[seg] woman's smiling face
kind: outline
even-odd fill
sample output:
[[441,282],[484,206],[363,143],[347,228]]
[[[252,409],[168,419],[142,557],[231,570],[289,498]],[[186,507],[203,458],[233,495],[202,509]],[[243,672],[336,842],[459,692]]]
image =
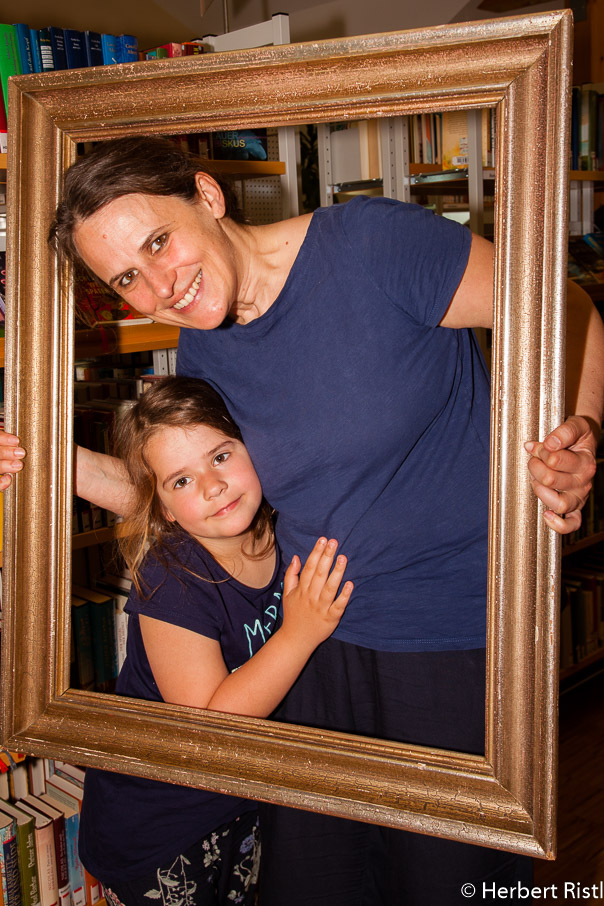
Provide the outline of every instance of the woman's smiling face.
[[236,260],[233,247],[223,226],[224,205],[220,191],[211,178],[198,174],[198,197],[192,203],[178,197],[135,194],[122,196],[108,203],[76,226],[74,236],[78,251],[87,266],[140,313],[159,322],[197,329],[212,329],[220,325],[228,316],[236,299],[238,286]]

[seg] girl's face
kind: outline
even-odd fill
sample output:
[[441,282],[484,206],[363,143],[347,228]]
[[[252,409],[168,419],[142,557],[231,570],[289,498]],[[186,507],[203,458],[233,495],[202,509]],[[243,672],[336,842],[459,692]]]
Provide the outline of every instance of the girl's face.
[[216,183],[204,174],[197,174],[198,196],[191,203],[177,197],[131,194],[113,200],[76,226],[74,236],[77,250],[88,267],[139,312],[159,322],[191,328],[212,329],[220,325],[229,314],[237,296],[238,284],[235,252],[224,225],[224,200]]
[[174,521],[196,538],[214,554],[233,546],[231,541],[247,532],[261,504],[262,492],[259,480],[244,444],[206,425],[198,425],[189,428],[163,427],[153,434],[145,448],[146,458],[157,479],[157,493],[170,521]]

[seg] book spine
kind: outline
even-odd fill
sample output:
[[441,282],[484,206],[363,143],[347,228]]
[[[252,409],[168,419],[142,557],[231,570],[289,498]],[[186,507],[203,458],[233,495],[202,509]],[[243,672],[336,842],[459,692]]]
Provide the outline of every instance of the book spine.
[[65,817],[65,831],[69,879],[72,906],[86,906],[86,889],[84,871],[79,855],[78,848],[79,814],[76,813],[68,817]]
[[63,70],[68,68],[65,44],[65,38],[64,29],[56,26],[52,26],[48,29],[50,36],[55,70]]
[[6,105],[8,102],[8,78],[14,75],[21,74],[21,69],[18,51],[16,34],[13,26],[6,24],[0,24],[0,82]]
[[137,61],[139,56],[138,49],[138,43],[137,38],[133,35],[123,34],[117,37],[118,58],[119,62],[122,63]]
[[42,66],[39,35],[37,29],[30,29],[30,41],[32,53],[33,71],[39,73],[43,71]]
[[118,63],[118,53],[116,36],[111,34],[103,33],[101,36],[101,41],[104,65],[109,65]]
[[26,74],[34,72],[34,67],[31,43],[30,30],[28,25],[22,23],[18,23],[13,26],[15,30],[21,67],[22,74]]
[[22,902],[23,906],[40,906],[40,901],[35,844],[34,821],[32,817],[31,820],[17,826],[17,843]]
[[40,888],[40,898],[41,906],[58,906],[59,896],[53,827],[50,821],[43,826],[36,828],[35,834],[36,838],[36,850],[38,865],[38,876]]
[[41,63],[41,72],[53,71],[55,68],[50,32],[48,28],[43,28],[38,30],[38,39]]
[[2,877],[2,893],[5,906],[21,906],[21,891],[19,871],[16,831],[16,823],[13,818],[5,827],[0,828],[0,873]]
[[92,31],[84,31],[84,41],[87,59],[87,63],[90,67],[103,65],[103,53],[100,33]]

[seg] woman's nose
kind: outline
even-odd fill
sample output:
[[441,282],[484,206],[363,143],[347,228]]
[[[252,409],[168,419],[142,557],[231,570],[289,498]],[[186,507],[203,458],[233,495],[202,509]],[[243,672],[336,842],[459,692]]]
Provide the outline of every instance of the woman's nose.
[[147,281],[153,292],[158,298],[167,299],[171,298],[174,292],[174,287],[176,279],[176,272],[171,269],[159,266],[149,268],[146,275]]

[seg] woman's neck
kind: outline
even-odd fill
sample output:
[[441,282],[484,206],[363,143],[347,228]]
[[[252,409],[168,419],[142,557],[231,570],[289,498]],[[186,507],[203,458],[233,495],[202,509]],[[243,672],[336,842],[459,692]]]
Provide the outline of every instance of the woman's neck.
[[267,312],[282,291],[306,235],[312,216],[308,214],[273,224],[258,226],[246,226],[224,221],[236,251],[240,276],[238,295],[229,313],[229,318],[237,323],[246,324],[260,317]]

